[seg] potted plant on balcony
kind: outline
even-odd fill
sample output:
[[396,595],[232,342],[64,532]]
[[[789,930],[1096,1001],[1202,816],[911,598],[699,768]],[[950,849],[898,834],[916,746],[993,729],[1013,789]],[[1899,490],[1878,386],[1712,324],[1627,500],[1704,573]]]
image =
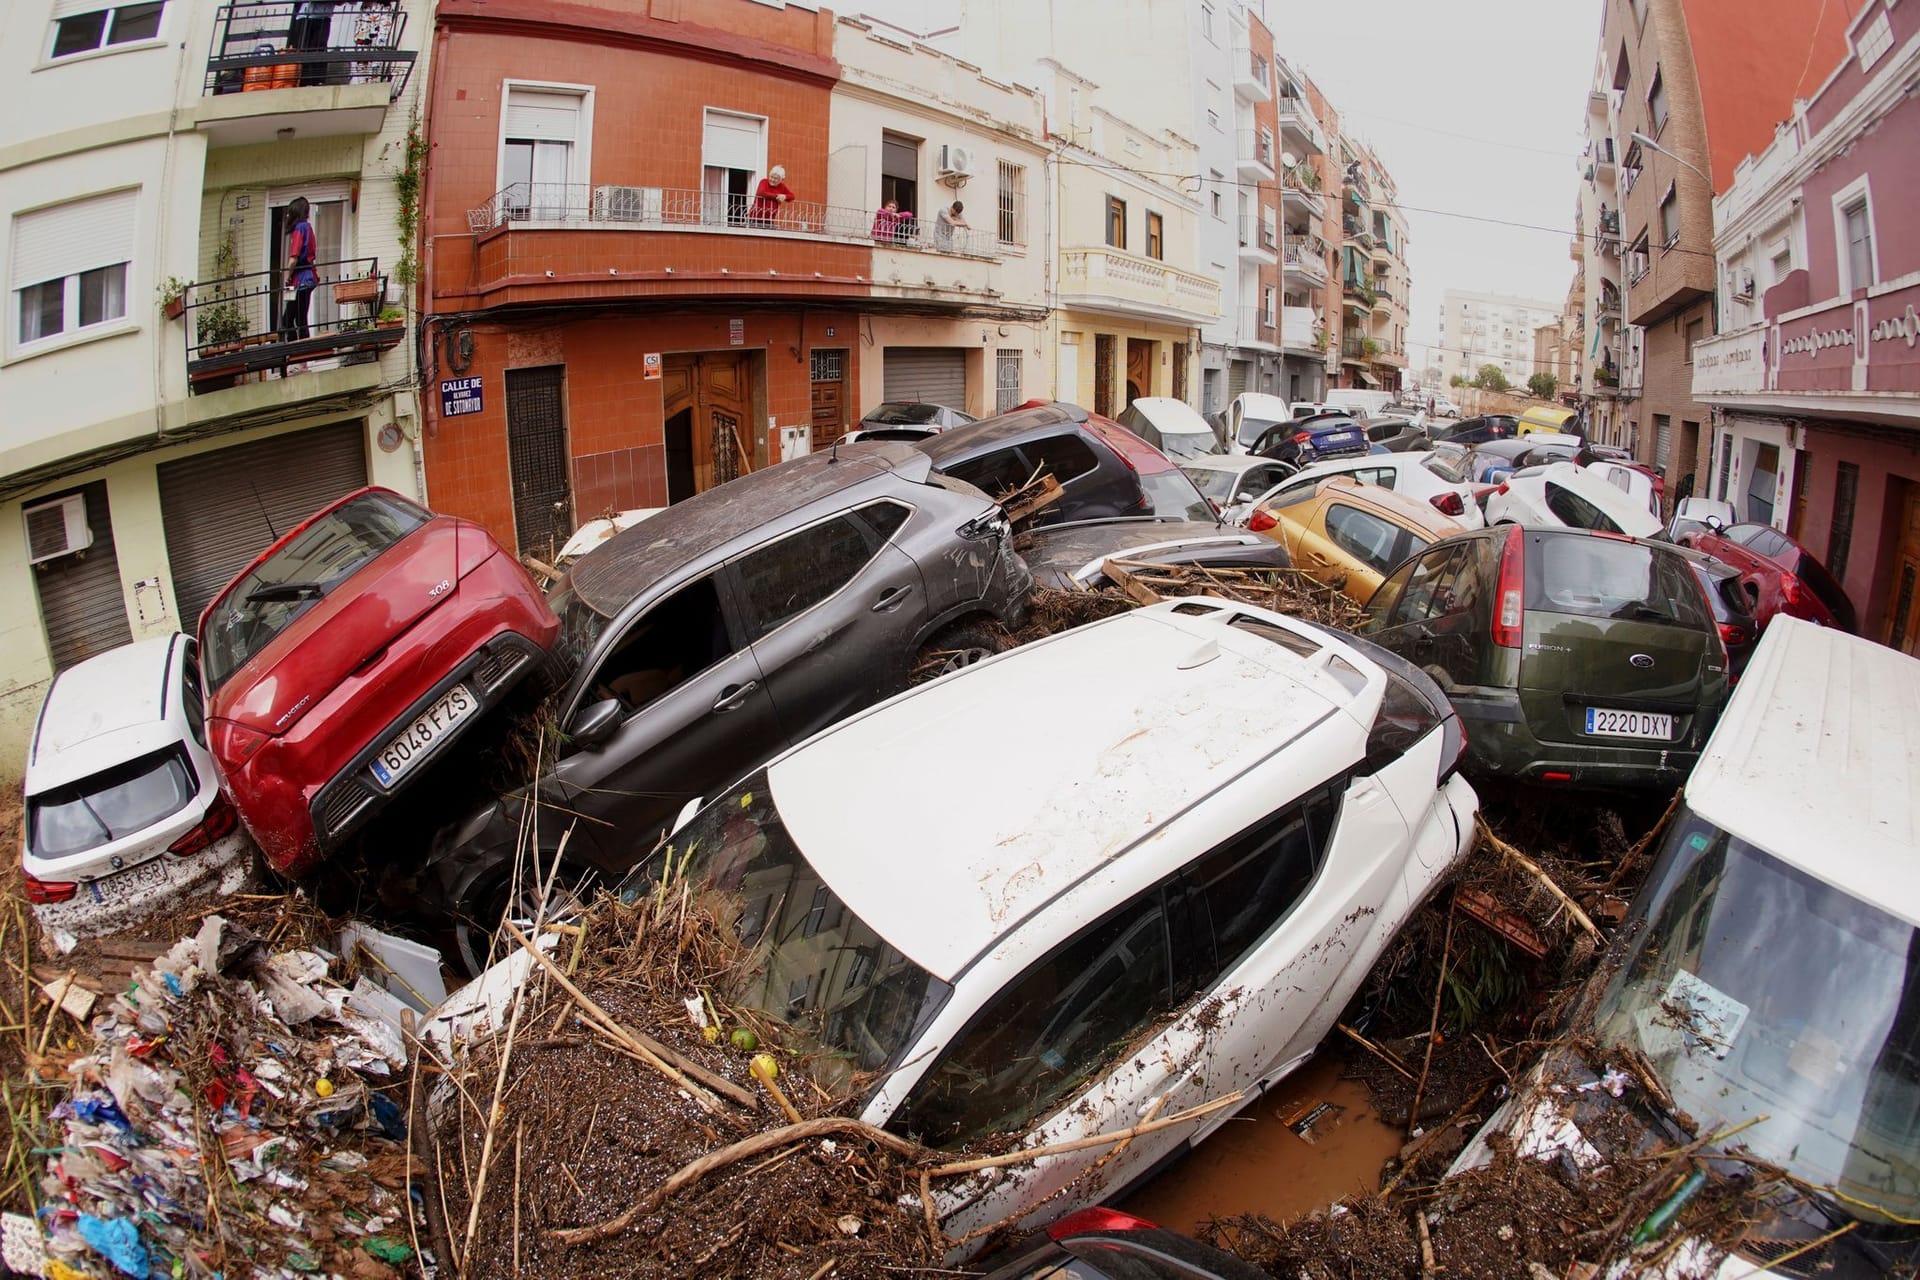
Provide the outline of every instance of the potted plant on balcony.
[[212,302],[199,305],[195,328],[200,357],[226,354],[239,349],[248,334],[247,317],[229,287],[237,270],[237,253],[230,230],[215,253],[214,265],[216,279]]
[[156,294],[165,316],[170,320],[178,320],[183,316],[185,307],[185,292],[190,287],[188,282],[182,280],[178,277],[170,277],[157,287]]
[[1372,338],[1364,338],[1360,345],[1362,355],[1370,358],[1379,354],[1382,349],[1381,343]]

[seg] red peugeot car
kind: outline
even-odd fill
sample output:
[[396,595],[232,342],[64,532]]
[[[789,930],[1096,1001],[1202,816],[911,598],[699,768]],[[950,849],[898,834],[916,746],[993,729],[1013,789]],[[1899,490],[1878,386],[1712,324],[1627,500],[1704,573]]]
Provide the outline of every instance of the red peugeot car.
[[334,850],[528,674],[541,667],[560,626],[527,572],[480,525],[427,511],[390,490],[364,487],[316,514],[274,543],[211,602],[198,620],[209,747],[239,815],[273,868],[288,876],[304,875]]
[[1749,522],[1685,533],[1678,542],[1718,558],[1740,571],[1754,604],[1753,613],[1762,629],[1776,613],[1785,613],[1822,625],[1857,634],[1857,617],[1848,595],[1820,561],[1805,546],[1769,525]]

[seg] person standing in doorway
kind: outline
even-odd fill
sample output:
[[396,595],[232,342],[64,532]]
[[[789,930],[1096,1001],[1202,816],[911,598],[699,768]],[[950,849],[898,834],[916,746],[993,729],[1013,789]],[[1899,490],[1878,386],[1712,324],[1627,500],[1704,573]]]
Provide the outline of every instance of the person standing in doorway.
[[280,327],[281,340],[290,342],[310,336],[308,317],[312,294],[318,282],[315,266],[317,254],[316,238],[309,217],[309,202],[303,197],[295,197],[287,207],[286,285],[293,293],[284,304]]
[[774,165],[767,176],[761,179],[757,185],[750,209],[750,218],[756,226],[772,226],[783,207],[794,198],[794,193],[785,183],[786,173],[782,165]]

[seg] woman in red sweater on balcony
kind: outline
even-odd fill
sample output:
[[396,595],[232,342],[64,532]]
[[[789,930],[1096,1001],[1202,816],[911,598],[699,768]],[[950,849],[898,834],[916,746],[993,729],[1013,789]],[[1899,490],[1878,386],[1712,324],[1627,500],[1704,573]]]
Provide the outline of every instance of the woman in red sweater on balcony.
[[785,182],[784,166],[774,165],[767,176],[758,182],[749,212],[750,218],[756,226],[771,226],[778,216],[783,206],[794,198],[794,194]]

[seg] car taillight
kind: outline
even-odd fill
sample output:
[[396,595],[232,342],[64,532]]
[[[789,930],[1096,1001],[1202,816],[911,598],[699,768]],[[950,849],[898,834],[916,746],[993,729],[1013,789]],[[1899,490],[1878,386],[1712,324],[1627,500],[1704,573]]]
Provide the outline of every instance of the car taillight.
[[1452,516],[1464,515],[1465,509],[1464,501],[1458,492],[1449,491],[1433,496],[1429,501],[1439,512]]
[[1786,611],[1820,625],[1828,625],[1829,612],[1796,575],[1782,574],[1782,590]]
[[1515,528],[1510,531],[1501,555],[1496,594],[1497,609],[1492,628],[1492,640],[1498,647],[1521,648],[1524,616],[1523,594],[1524,590],[1524,547],[1522,530]]
[[1253,532],[1264,532],[1277,527],[1277,521],[1273,515],[1264,508],[1256,508],[1249,519],[1246,527]]
[[1495,494],[1503,495],[1509,492],[1509,486],[1504,480],[1495,486],[1493,490]]
[[1719,623],[1718,628],[1723,643],[1730,650],[1745,643],[1747,637],[1743,628],[1737,625],[1729,623]]
[[216,720],[209,724],[210,742],[214,755],[225,765],[240,765],[246,763],[270,740],[270,736],[249,727],[225,720]]
[[209,807],[201,822],[169,846],[169,852],[176,856],[184,857],[199,853],[232,833],[237,824],[237,812],[224,793],[219,793]]
[[77,884],[73,882],[55,882],[43,881],[23,871],[23,879],[26,896],[29,902],[35,904],[52,904],[71,900],[76,894]]
[[1077,1236],[1098,1233],[1158,1229],[1158,1224],[1116,1210],[1100,1207],[1093,1207],[1067,1215],[1047,1228],[1048,1237],[1056,1241]]
[[1306,443],[1312,440],[1312,432],[1302,431],[1295,434],[1292,438],[1292,442],[1297,445]]

